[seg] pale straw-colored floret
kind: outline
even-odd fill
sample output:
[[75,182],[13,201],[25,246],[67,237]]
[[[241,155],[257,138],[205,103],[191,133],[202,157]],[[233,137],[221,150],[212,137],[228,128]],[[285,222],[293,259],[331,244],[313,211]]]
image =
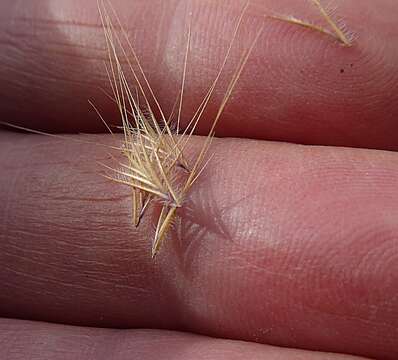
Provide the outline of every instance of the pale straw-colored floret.
[[[207,156],[215,132],[215,128],[248,59],[263,30],[262,25],[253,40],[251,46],[243,52],[235,72],[231,78],[211,127],[202,147],[194,158],[188,161],[185,152],[191,137],[209,102],[225,66],[245,13],[249,5],[249,1],[239,16],[232,39],[218,73],[197,110],[184,131],[180,131],[183,98],[191,34],[191,26],[189,25],[178,108],[176,129],[172,132],[171,119],[166,119],[142,68],[134,49],[115,11],[107,0],[98,0],[98,6],[104,31],[109,59],[106,68],[113,95],[111,96],[117,105],[120,113],[124,138],[121,148],[125,162],[121,162],[117,168],[102,164],[108,172],[104,177],[129,186],[132,190],[132,216],[134,225],[138,226],[150,202],[155,202],[161,206],[152,247],[152,258],[156,255],[176,216],[178,208],[182,207],[187,194],[206,166],[211,157]],[[347,40],[318,1],[311,0],[319,9],[322,15],[332,27],[332,31],[305,22],[292,17],[273,17],[292,23],[307,27],[337,37],[343,44],[349,44]],[[135,92],[129,82],[124,71],[125,65],[135,82]],[[149,102],[156,104],[156,110],[160,115],[159,122]],[[119,56],[123,56],[124,64],[120,61]],[[110,16],[117,22],[115,27]]]

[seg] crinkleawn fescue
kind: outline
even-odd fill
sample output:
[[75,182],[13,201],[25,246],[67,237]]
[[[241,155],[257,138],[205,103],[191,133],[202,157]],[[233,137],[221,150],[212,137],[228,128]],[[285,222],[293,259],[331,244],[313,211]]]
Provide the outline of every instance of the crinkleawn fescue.
[[[113,99],[117,105],[120,114],[124,136],[122,151],[124,162],[119,162],[117,168],[102,164],[107,171],[106,178],[129,186],[132,192],[132,220],[134,225],[138,227],[151,201],[161,206],[152,247],[152,257],[156,256],[165,237],[172,225],[178,211],[183,205],[188,193],[204,169],[211,157],[207,156],[214,134],[215,128],[248,59],[263,30],[261,25],[251,44],[242,54],[241,59],[230,81],[208,134],[195,158],[188,160],[185,153],[191,137],[209,102],[225,66],[249,3],[245,5],[237,21],[231,41],[219,70],[200,105],[184,130],[180,130],[183,99],[191,35],[191,24],[188,28],[181,87],[179,94],[176,127],[172,126],[172,117],[166,118],[144,72],[133,46],[126,33],[117,14],[108,0],[98,0],[98,7],[105,35],[108,57],[106,69],[111,86]],[[349,44],[347,39],[317,0],[311,0],[319,9],[321,13],[332,27],[335,35],[342,43]],[[278,19],[305,26],[324,33],[333,34],[324,28],[309,24],[291,17],[277,17]],[[155,109],[161,119],[156,118],[151,104],[155,104]],[[128,79],[132,76],[135,84],[130,84]],[[129,73],[125,73],[126,66]]]
[[[102,164],[108,171],[106,178],[127,185],[132,188],[132,213],[133,223],[138,226],[150,202],[159,203],[161,207],[152,248],[152,258],[156,255],[176,216],[177,209],[182,207],[188,193],[204,169],[209,160],[208,151],[213,138],[216,125],[228,101],[252,50],[262,31],[262,26],[258,31],[251,45],[243,54],[235,72],[230,81],[208,134],[200,150],[194,159],[188,160],[184,154],[194,131],[206,108],[225,66],[248,4],[244,8],[239,18],[230,44],[218,73],[197,110],[184,130],[180,131],[182,107],[191,33],[191,25],[188,29],[187,39],[176,126],[174,132],[170,119],[166,119],[141,66],[135,51],[116,13],[109,2],[99,1],[98,5],[103,26],[109,59],[106,68],[114,98],[120,113],[124,135],[122,151],[125,161],[120,163],[117,168]],[[130,84],[119,56],[127,63],[128,71],[135,81],[136,91],[131,91],[134,87]],[[156,104],[156,110],[160,115],[159,121],[155,117],[151,104]],[[139,103],[143,98],[143,104]]]

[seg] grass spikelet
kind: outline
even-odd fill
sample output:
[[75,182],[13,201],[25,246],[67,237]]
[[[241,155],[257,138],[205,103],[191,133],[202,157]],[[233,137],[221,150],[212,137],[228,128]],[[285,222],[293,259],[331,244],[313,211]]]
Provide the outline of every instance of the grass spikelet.
[[301,26],[318,32],[332,37],[339,41],[343,45],[348,47],[352,45],[351,41],[347,35],[346,37],[346,32],[344,28],[336,21],[332,17],[325,7],[321,4],[320,0],[309,0],[319,11],[321,15],[325,20],[329,26],[330,26],[331,30],[319,25],[291,16],[268,15],[268,17],[278,20]]
[[[201,103],[185,129],[181,131],[180,127],[191,35],[191,23],[189,23],[181,84],[179,96],[173,109],[177,108],[177,117],[175,129],[171,124],[172,115],[167,120],[140,63],[133,46],[126,33],[117,14],[108,0],[98,0],[98,7],[104,31],[108,55],[106,68],[112,91],[111,97],[119,109],[124,137],[121,149],[124,159],[116,168],[102,164],[107,171],[106,178],[119,183],[127,185],[132,189],[132,223],[138,227],[150,203],[157,203],[161,208],[152,245],[152,257],[156,256],[177,215],[178,209],[182,207],[187,194],[200,176],[210,160],[208,153],[215,131],[216,126],[257,41],[263,31],[263,27],[258,31],[249,48],[244,51],[226,90],[203,146],[195,157],[188,162],[185,153],[191,138],[210,100],[226,64],[249,3],[245,5],[239,17],[229,46],[219,70]],[[332,30],[291,17],[270,16],[276,19],[303,26],[334,37],[347,47],[351,43],[318,0],[310,0],[318,9]],[[155,104],[155,111],[160,114],[160,119],[156,118],[150,103]],[[134,84],[128,83],[131,76],[134,80]],[[124,73],[127,66],[128,74]],[[123,63],[119,57],[123,57]]]
[[343,31],[331,17],[326,10],[321,4],[320,0],[310,0],[319,10],[321,14],[330,26],[335,34],[338,40],[343,44],[347,46],[351,46],[351,43],[344,33]]
[[[161,208],[152,245],[152,257],[156,256],[184,201],[189,191],[203,171],[210,159],[207,155],[213,138],[215,128],[249,57],[262,31],[262,26],[251,45],[242,55],[236,70],[231,79],[208,134],[201,149],[193,160],[188,161],[184,153],[197,126],[210,100],[228,59],[243,18],[249,3],[243,9],[236,25],[232,39],[220,68],[200,105],[184,130],[180,129],[183,99],[189,53],[191,33],[191,25],[189,25],[177,114],[176,130],[172,131],[171,121],[166,119],[142,68],[134,49],[115,11],[107,0],[98,0],[98,6],[104,31],[108,55],[106,69],[111,86],[113,99],[119,109],[124,137],[122,148],[122,153],[125,161],[115,168],[102,164],[107,173],[105,177],[113,181],[127,185],[132,189],[132,216],[134,225],[138,227],[148,205],[152,202],[159,204]],[[135,81],[137,91],[134,93],[125,73],[124,65],[118,56],[122,56],[130,74]],[[160,116],[159,124],[149,103],[154,103]],[[139,103],[142,98],[146,112],[143,111]],[[111,19],[115,19],[115,24]]]

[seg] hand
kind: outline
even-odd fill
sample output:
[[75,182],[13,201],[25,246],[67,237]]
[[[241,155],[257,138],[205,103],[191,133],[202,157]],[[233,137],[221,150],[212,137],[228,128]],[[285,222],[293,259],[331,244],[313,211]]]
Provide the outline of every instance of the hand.
[[[334,355],[327,352],[391,359],[398,356],[398,167],[397,142],[398,93],[396,0],[338,1],[337,13],[357,36],[354,45],[349,49],[320,34],[277,21],[267,20],[262,38],[249,61],[219,125],[216,135],[232,137],[216,139],[211,151],[216,154],[193,189],[175,227],[154,262],[150,257],[153,223],[150,214],[137,230],[131,225],[129,189],[104,180],[96,163],[109,157],[107,148],[74,142],[77,138],[112,145],[116,140],[109,135],[74,135],[69,142],[48,137],[2,131],[0,143],[0,315],[7,319],[0,320],[1,357],[12,360],[21,358],[38,359],[279,359],[350,359],[348,355]],[[86,101],[93,99],[108,123],[116,123],[115,105],[99,90],[108,84],[103,68],[104,42],[95,1],[3,1],[0,5],[0,119],[38,130],[61,132],[103,131],[101,123]],[[118,1],[113,1],[128,27],[143,65],[166,113],[170,111],[178,92],[184,43],[185,7],[172,1]],[[193,3],[195,17],[183,117],[188,120],[218,69],[233,26],[243,4],[214,1]],[[254,0],[238,42],[246,46],[253,31],[262,22],[261,12],[272,11],[322,21],[311,8],[289,0],[285,3]],[[219,88],[199,131],[204,134],[224,92]],[[204,138],[196,137],[191,146],[198,147]]]

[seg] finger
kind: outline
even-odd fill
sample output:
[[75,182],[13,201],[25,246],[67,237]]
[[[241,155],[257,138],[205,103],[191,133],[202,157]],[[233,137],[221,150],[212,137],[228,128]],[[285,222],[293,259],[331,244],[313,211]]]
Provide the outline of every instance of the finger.
[[[157,209],[149,209],[138,230],[131,224],[131,190],[103,179],[96,161],[113,163],[104,149],[89,145],[69,143],[34,135],[3,134],[1,141],[0,216],[2,228],[0,246],[0,314],[4,316],[101,327],[132,327],[176,329],[216,336],[288,346],[392,359],[398,354],[398,311],[397,294],[398,254],[396,244],[398,229],[398,159],[396,153],[338,148],[312,147],[242,140],[217,140],[213,146],[215,155],[179,212],[179,218],[155,261],[150,256]],[[110,136],[98,136],[90,140],[114,143]]]
[[[345,48],[332,38],[304,28],[279,21],[263,18],[264,14],[294,16],[318,24],[323,24],[322,18],[310,1],[299,3],[293,0],[277,1],[253,1],[245,18],[221,82],[218,86],[199,129],[201,133],[206,132],[225,92],[228,82],[244,49],[248,48],[253,41],[255,32],[264,24],[264,31],[257,44],[217,129],[218,135],[290,141],[311,144],[339,145],[397,150],[398,82],[397,60],[398,26],[395,15],[398,10],[398,3],[392,0],[336,1],[337,7],[334,17],[341,20],[355,39],[351,48]],[[38,130],[57,131],[107,131],[87,101],[93,100],[107,121],[113,125],[118,121],[115,104],[106,97],[100,88],[110,91],[103,63],[106,59],[105,44],[95,0],[81,2],[73,0],[47,1],[36,0],[22,3],[8,0],[1,3],[0,91],[1,103],[0,113],[3,118],[12,118],[18,123]],[[113,2],[127,29],[156,94],[166,113],[170,113],[179,91],[183,67],[189,9],[172,1],[133,1],[119,0]],[[188,64],[183,115],[183,123],[187,122],[202,99],[220,67],[245,1],[214,1],[192,1],[192,41]]]
[[277,348],[272,346],[255,344],[246,342],[217,339],[204,336],[161,330],[117,330],[76,327],[7,319],[0,319],[0,340],[3,345],[0,349],[0,354],[4,359],[13,360],[28,358],[32,360],[38,359],[65,360],[71,359],[76,360],[99,359],[115,360],[132,359],[148,360],[160,358],[174,360],[191,358],[199,360],[204,359],[210,359],[219,360],[226,359],[230,360],[243,358],[255,360],[300,359],[304,358],[310,360],[322,359],[327,360],[355,360],[360,358],[351,356],[312,352],[300,350]]

